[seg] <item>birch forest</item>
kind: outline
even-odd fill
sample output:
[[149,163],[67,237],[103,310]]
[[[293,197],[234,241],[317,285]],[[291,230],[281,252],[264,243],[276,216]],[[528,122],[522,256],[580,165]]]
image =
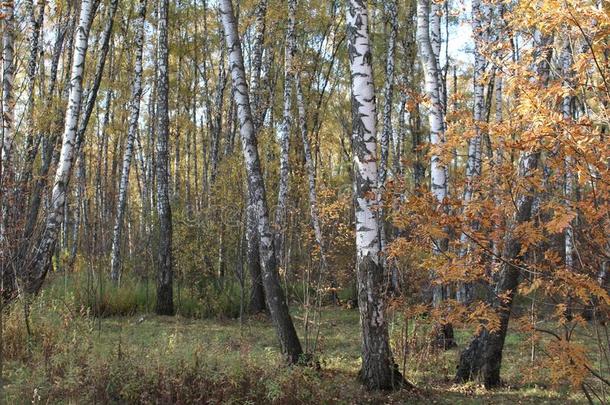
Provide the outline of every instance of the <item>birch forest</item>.
[[1,54],[0,122],[0,403],[97,404],[415,404],[610,403],[610,2],[601,0],[0,0]]

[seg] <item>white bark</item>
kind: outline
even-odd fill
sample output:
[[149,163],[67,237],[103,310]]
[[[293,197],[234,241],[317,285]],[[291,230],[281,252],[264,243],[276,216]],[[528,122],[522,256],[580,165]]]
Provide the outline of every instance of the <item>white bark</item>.
[[350,70],[352,77],[352,106],[354,119],[352,131],[354,167],[356,179],[355,183],[356,217],[356,240],[358,260],[362,260],[366,257],[370,258],[374,263],[379,264],[380,249],[378,216],[375,208],[378,198],[371,198],[370,192],[377,196],[378,176],[376,134],[376,110],[371,61],[371,55],[367,24],[368,16],[364,6],[359,5],[357,1],[350,1],[348,7],[353,8],[355,12],[348,12],[348,30],[350,53]]
[[[483,52],[488,44],[489,36],[487,35],[491,9],[488,5],[482,4],[481,0],[472,0],[472,26],[475,40],[474,47],[474,56],[475,62],[473,78],[474,82],[474,116],[475,136],[468,142],[468,155],[466,173],[466,184],[463,196],[463,209],[467,209],[473,197],[476,182],[481,174],[482,162],[482,126],[485,120],[485,84],[483,80],[487,64],[486,59]],[[460,283],[457,292],[457,300],[462,303],[469,303],[472,299],[473,289],[471,283]],[[469,248],[469,241],[466,234],[462,233],[460,237],[461,246],[459,254],[462,258],[467,255]]]
[[262,61],[264,46],[263,47],[266,24],[265,20],[268,0],[260,0],[255,11],[255,26],[254,41],[252,47],[252,75],[250,80],[252,97],[252,109],[254,114],[255,126],[257,130],[262,124],[263,117],[259,115],[263,110],[260,105],[261,99],[261,81]]
[[280,162],[278,196],[278,201],[275,214],[275,246],[280,266],[284,268],[285,264],[283,248],[284,244],[285,231],[284,227],[286,222],[287,209],[286,205],[287,201],[289,182],[290,133],[292,118],[292,90],[294,78],[293,65],[293,59],[295,51],[295,26],[296,0],[288,0],[288,23],[286,31],[285,57],[284,72],[284,94],[283,117],[278,129],[277,137],[280,144]]
[[[425,90],[431,104],[429,116],[430,134],[430,142],[433,147],[439,147],[444,141],[444,119],[441,96],[441,87],[439,83],[439,69],[430,38],[430,26],[429,22],[430,8],[430,0],[418,0],[417,9],[417,16],[418,20],[417,29],[417,40],[420,52],[421,63],[424,68],[425,82]],[[434,153],[431,157],[431,189],[440,205],[447,195],[446,171],[440,160],[440,156]]]
[[[431,104],[429,113],[430,143],[432,148],[441,148],[444,142],[444,112],[440,70],[435,51],[439,50],[440,46],[432,42],[430,36],[430,0],[417,0],[417,40],[420,52],[420,57],[424,70],[426,94]],[[430,165],[431,191],[436,198],[440,208],[444,208],[444,201],[447,196],[447,169],[442,163],[438,154],[433,152]],[[437,343],[446,348],[455,345],[453,338],[453,331],[450,323],[445,325],[437,325]],[[447,297],[447,288],[442,285],[434,285],[432,289],[432,305],[437,308]],[[443,238],[433,241],[433,252],[438,255],[447,248],[447,239]],[[434,270],[431,268],[431,275],[434,279]],[[438,40],[440,44],[440,33]],[[433,21],[437,18],[433,16]]]
[[50,204],[45,223],[44,231],[39,245],[37,249],[32,271],[25,275],[27,279],[25,290],[32,293],[39,291],[48,269],[63,219],[63,213],[68,183],[71,175],[74,158],[78,120],[81,105],[83,73],[85,65],[90,24],[93,16],[92,0],[82,0],[78,25],[76,29],[67,105],[61,151],[52,190]]
[[5,16],[2,20],[3,29],[2,38],[2,119],[2,136],[3,140],[2,149],[2,161],[4,165],[5,174],[10,165],[13,142],[14,118],[14,102],[13,85],[15,69],[14,62],[14,42],[15,38],[14,3],[9,1],[3,3],[2,12]]
[[384,89],[383,126],[380,139],[381,153],[379,167],[379,186],[384,187],[387,177],[389,156],[390,142],[392,135],[392,109],[394,90],[394,80],[395,64],[396,42],[398,30],[398,13],[396,0],[391,0],[387,2],[387,15],[389,32],[388,37],[386,60],[386,73]]
[[267,304],[272,319],[275,325],[282,351],[288,362],[293,364],[299,361],[302,354],[302,349],[280,284],[275,253],[273,236],[271,228],[264,184],[261,170],[250,101],[236,19],[233,12],[233,5],[231,0],[220,0],[219,5],[226,42],[229,53],[229,63],[233,86],[233,94],[237,109],[242,148],[248,182],[248,191],[250,200],[257,212],[258,219],[259,249],[263,278],[263,283]]
[[320,253],[321,266],[324,273],[327,269],[327,265],[325,249],[323,237],[318,212],[318,204],[316,190],[316,176],[311,147],[308,136],[307,117],[305,108],[305,104],[302,86],[299,73],[296,78],[297,102],[299,117],[299,124],[308,178],[308,193],[310,205],[310,211],[312,227],[314,231],[314,234]]
[[146,10],[146,0],[140,0],[138,12],[138,16],[135,22],[135,30],[136,34],[135,45],[134,77],[133,79],[131,97],[129,105],[130,110],[128,134],[123,159],[121,176],[119,184],[119,192],[116,217],[113,232],[111,259],[111,276],[113,280],[117,282],[120,280],[121,258],[121,239],[123,223],[127,199],[127,191],[129,184],[129,176],[135,139],[137,134],[138,126],[138,122],[142,92],[143,51],[144,35],[144,26]]
[[362,383],[369,389],[390,389],[404,384],[404,380],[395,366],[390,348],[385,308],[384,291],[385,287],[383,266],[380,259],[381,243],[379,236],[379,213],[376,208],[379,201],[376,132],[376,107],[372,65],[372,59],[368,25],[368,13],[366,2],[361,0],[348,0],[346,8],[346,21],[351,80],[352,108],[352,136],[356,238],[356,267],[358,290],[358,302],[362,332],[362,367],[359,374]]
[[10,197],[9,189],[11,189],[14,178],[14,173],[12,161],[12,154],[14,123],[14,97],[13,93],[14,67],[14,3],[10,1],[3,3],[0,9],[4,15],[2,22],[2,82],[1,115],[1,127],[2,133],[0,137],[0,162],[1,166],[0,187],[1,207],[0,214],[0,241],[4,240],[7,229],[10,214],[9,209],[10,202],[8,200]]
[[[570,43],[570,37],[566,35],[560,58],[563,78],[563,85],[565,94],[562,103],[562,117],[566,124],[570,122],[573,118],[572,107],[572,97],[570,93],[572,86],[571,80],[572,76],[572,49]],[[566,208],[572,208],[575,190],[575,175],[572,168],[573,164],[573,159],[566,149],[565,154],[565,184],[564,195]],[[565,264],[566,270],[571,271],[574,269],[574,236],[573,221],[571,221],[564,231],[565,243],[564,247],[565,251]]]

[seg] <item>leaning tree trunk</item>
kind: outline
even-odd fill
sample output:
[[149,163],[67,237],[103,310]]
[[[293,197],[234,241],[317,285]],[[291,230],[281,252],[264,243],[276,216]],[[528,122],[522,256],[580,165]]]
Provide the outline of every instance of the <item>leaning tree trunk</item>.
[[376,132],[376,112],[368,22],[368,11],[365,3],[360,0],[348,0],[346,8],[346,20],[351,79],[352,101],[352,135],[354,174],[354,196],[356,232],[358,301],[362,334],[362,365],[359,375],[362,384],[368,389],[391,389],[403,386],[407,383],[399,371],[391,353],[387,320],[385,314],[384,292],[385,284],[382,264],[380,259],[381,247],[379,235],[379,215],[375,207],[379,201]]
[[168,41],[168,18],[169,0],[158,0],[158,18],[157,22],[158,40],[157,60],[158,65],[157,82],[158,87],[157,96],[157,141],[156,146],[157,202],[158,226],[159,230],[158,243],[157,301],[155,310],[158,315],[174,315],[173,292],[172,234],[172,217],[169,194],[169,156],[168,152],[169,134],[169,122],[168,99],[169,88]]
[[295,49],[295,24],[296,0],[288,0],[288,23],[286,31],[284,74],[284,100],[282,121],[278,127],[278,131],[277,136],[280,143],[280,164],[279,175],[278,198],[275,215],[275,247],[280,267],[285,267],[284,246],[284,240],[286,232],[287,202],[289,182],[290,135],[292,119],[292,99],[294,75],[293,70],[293,60]]
[[[430,143],[434,147],[444,144],[444,112],[442,102],[442,90],[440,82],[440,71],[435,51],[436,47],[440,48],[440,40],[431,41],[430,34],[430,0],[417,0],[417,41],[419,46],[421,62],[424,68],[426,94],[431,102],[429,118],[430,132]],[[430,166],[431,174],[431,189],[440,207],[444,207],[444,201],[447,196],[447,189],[446,168],[441,162],[439,154],[432,154]],[[445,348],[455,346],[452,324],[437,325],[437,343]],[[433,300],[433,307],[439,307],[447,297],[445,285],[434,285],[432,289]],[[433,252],[438,255],[442,253],[447,247],[447,238],[442,238],[434,241]]]
[[62,141],[62,146],[56,171],[49,208],[46,219],[43,233],[34,254],[32,264],[26,268],[23,277],[25,282],[24,289],[26,293],[37,293],[41,287],[51,264],[51,259],[54,252],[63,218],[68,183],[71,175],[76,147],[77,124],[81,105],[83,73],[85,64],[89,31],[94,12],[93,0],[82,0],[78,25],[76,29],[68,98]]
[[280,283],[266,197],[252,116],[241,46],[231,0],[220,0],[220,8],[227,46],[229,53],[229,62],[233,85],[235,102],[237,106],[243,153],[248,181],[248,191],[250,195],[250,201],[254,204],[258,218],[259,248],[265,293],[268,307],[281,345],[281,350],[289,364],[294,364],[298,362],[303,354],[301,345],[291,318],[285,296]]
[[[532,216],[533,207],[536,194],[536,186],[531,185],[528,190],[517,198],[516,207],[512,228],[508,233],[502,255],[502,264],[495,278],[495,286],[489,297],[489,303],[498,315],[500,322],[499,329],[492,331],[484,327],[472,340],[467,348],[461,353],[456,375],[456,382],[463,382],[471,380],[480,379],[488,389],[500,385],[500,373],[502,358],[502,354],[515,292],[519,282],[519,269],[516,264],[522,259],[521,241],[513,232],[514,228],[530,220]],[[539,80],[542,86],[548,85],[550,61],[552,54],[552,38],[541,35],[538,31],[535,37],[537,53],[535,60],[539,61],[536,69]],[[540,150],[531,152],[523,152],[520,161],[519,176],[531,184],[540,159]]]
[[111,277],[113,281],[119,282],[121,273],[121,240],[122,230],[127,198],[127,190],[129,183],[129,176],[134,145],[138,127],[138,121],[140,109],[140,103],[142,92],[142,85],[144,26],[146,11],[146,0],[140,0],[137,19],[135,25],[136,36],[135,41],[135,51],[134,74],[130,104],[130,112],[128,134],[123,158],[121,178],[119,185],[119,192],[116,217],[113,232],[111,258]]
[[[26,118],[27,122],[26,151],[25,159],[19,182],[19,192],[25,192],[21,195],[27,195],[27,186],[31,177],[32,169],[37,152],[41,137],[41,134],[36,135],[36,130],[34,118],[34,106],[36,78],[40,51],[39,41],[42,24],[43,26],[45,3],[39,4],[39,13],[36,17],[35,7],[32,0],[25,1],[25,8],[28,14],[30,34],[28,39],[29,45],[29,54],[26,72],[27,80],[27,87]],[[23,209],[25,202],[24,198],[19,204],[19,209]]]

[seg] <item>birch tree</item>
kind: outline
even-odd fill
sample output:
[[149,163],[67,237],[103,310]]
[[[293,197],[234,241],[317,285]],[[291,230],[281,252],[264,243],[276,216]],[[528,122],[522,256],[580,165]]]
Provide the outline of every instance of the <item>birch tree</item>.
[[262,125],[262,121],[264,118],[261,114],[263,110],[260,105],[261,99],[261,76],[263,60],[264,44],[264,40],[266,28],[266,16],[268,0],[259,0],[255,12],[255,30],[252,48],[252,73],[250,81],[251,87],[253,110],[255,122],[255,128],[258,130]]
[[123,158],[121,176],[119,184],[119,193],[117,206],[117,210],[113,232],[111,258],[111,278],[116,282],[120,281],[121,269],[121,238],[127,199],[129,182],[129,176],[135,139],[137,134],[140,109],[140,104],[142,93],[143,47],[144,41],[144,26],[146,14],[146,0],[140,0],[135,25],[135,47],[134,74],[129,105],[130,111],[128,133]]
[[[444,210],[444,201],[447,196],[447,185],[446,170],[437,151],[444,143],[444,111],[442,101],[442,88],[440,82],[440,72],[436,50],[440,51],[440,37],[432,43],[430,32],[430,0],[417,0],[417,39],[421,62],[424,70],[425,82],[425,91],[430,103],[429,111],[430,143],[433,150],[430,163],[430,176],[431,190],[437,201],[440,208]],[[442,346],[447,347],[454,346],[453,331],[451,324],[438,325],[440,328],[437,339]],[[447,297],[445,285],[433,285],[432,290],[434,307],[439,307]],[[447,239],[442,238],[433,241],[433,253],[440,254],[446,249]],[[440,34],[440,27],[437,32]]]
[[244,67],[241,45],[239,38],[237,24],[233,10],[232,0],[221,0],[219,4],[227,47],[229,52],[229,63],[233,87],[233,94],[237,108],[243,156],[245,161],[249,197],[256,208],[256,213],[258,221],[259,251],[263,276],[263,283],[267,305],[279,339],[282,353],[289,364],[295,364],[300,361],[303,354],[301,345],[289,312],[285,296],[280,284],[274,245],[273,235],[270,224],[265,188],[262,175],[249,96]]
[[[565,94],[563,98],[561,107],[563,119],[568,125],[573,118],[572,106],[574,97],[570,94],[572,86],[571,80],[573,60],[569,34],[566,34],[560,57],[561,61],[561,71],[563,78],[563,85]],[[565,167],[565,181],[564,192],[565,204],[568,209],[571,209],[574,198],[576,183],[576,179],[573,170],[573,160],[568,151],[564,151],[565,155],[564,161]],[[574,250],[575,246],[573,220],[565,228],[564,235],[565,240],[564,244],[565,266],[567,271],[574,271]],[[564,136],[570,137],[569,133]]]
[[368,21],[368,13],[366,2],[362,0],[348,0],[346,7],[346,21],[351,80],[352,103],[352,136],[354,179],[354,193],[356,236],[356,265],[360,319],[362,331],[362,365],[358,378],[367,389],[393,389],[407,384],[394,361],[391,350],[388,332],[388,323],[385,313],[383,266],[380,259],[381,249],[378,212],[375,208],[379,201],[376,132],[376,111]]
[[290,134],[292,119],[292,110],[293,84],[294,78],[293,65],[294,53],[296,48],[295,43],[295,24],[296,0],[288,0],[288,22],[286,30],[284,73],[284,93],[283,116],[277,132],[277,137],[280,144],[280,164],[279,175],[278,198],[275,215],[275,224],[276,228],[275,237],[275,246],[280,267],[284,267],[285,263],[283,247],[284,247],[285,226],[287,213],[287,201],[289,181],[290,139]]
[[26,139],[26,155],[19,181],[20,191],[26,191],[25,186],[29,181],[31,176],[32,168],[40,142],[40,134],[35,133],[34,109],[36,76],[40,51],[39,41],[44,18],[45,3],[38,4],[39,11],[37,16],[33,0],[26,0],[25,6],[28,16],[28,28],[30,32],[28,37],[29,53],[26,71],[27,79],[27,91],[28,97],[26,105],[27,134]]
[[161,315],[174,315],[173,292],[172,220],[169,192],[169,155],[168,151],[169,135],[169,119],[168,100],[169,96],[168,33],[168,18],[169,0],[159,0],[157,4],[157,11],[158,15],[157,26],[158,41],[157,46],[157,108],[156,112],[157,118],[156,167],[158,228],[159,234],[157,265],[157,299],[155,312]]
[[2,86],[1,111],[2,115],[1,124],[2,124],[1,151],[2,177],[0,177],[0,185],[3,189],[1,193],[2,194],[0,218],[0,241],[5,238],[8,226],[9,214],[9,205],[10,194],[9,189],[12,185],[14,178],[14,171],[12,165],[12,150],[14,139],[14,96],[13,92],[14,70],[14,43],[15,37],[14,4],[11,0],[3,3],[1,8],[3,16],[2,23],[3,27],[2,38]]
[[60,229],[64,217],[63,212],[75,154],[78,119],[80,111],[82,95],[83,72],[85,66],[89,32],[95,11],[94,0],[82,0],[78,24],[76,28],[68,97],[62,140],[62,146],[54,179],[49,208],[46,217],[44,230],[36,250],[32,265],[24,272],[25,283],[24,290],[28,293],[35,293],[39,291],[50,266],[51,258],[57,242]]
[[[468,153],[466,173],[466,184],[462,201],[464,210],[467,209],[475,191],[475,183],[481,174],[482,164],[481,158],[482,154],[482,129],[485,119],[485,84],[484,79],[487,63],[483,53],[488,41],[488,27],[491,8],[479,0],[472,0],[472,26],[475,40],[474,45],[474,72],[473,76],[474,86],[474,118],[475,136],[468,143]],[[462,303],[467,304],[473,300],[473,287],[471,283],[462,283],[457,288],[457,300]],[[461,257],[467,255],[469,240],[465,233],[462,233],[460,239],[462,246],[459,253]]]
[[[384,87],[383,124],[380,139],[381,151],[379,165],[379,187],[384,191],[389,169],[389,154],[393,128],[392,123],[392,112],[394,96],[395,59],[398,28],[398,14],[397,5],[394,0],[389,0],[386,5],[386,16],[389,30],[388,37],[386,60],[385,80]],[[382,206],[380,209],[380,239],[382,251],[385,251],[387,235],[387,222],[385,217],[386,213]],[[398,276],[396,266],[392,266],[389,270],[390,284],[394,291],[398,291]]]
[[[305,160],[305,164],[307,172],[308,188],[308,193],[310,208],[311,224],[314,231],[314,236],[319,249],[321,269],[320,269],[323,274],[328,272],[328,265],[326,256],[326,252],[319,215],[318,201],[316,190],[316,176],[312,153],[311,144],[309,140],[307,121],[307,115],[303,91],[303,87],[301,81],[300,74],[297,72],[296,79],[297,107],[298,107],[299,123],[301,138]],[[332,287],[336,287],[334,280],[335,276],[331,274],[330,277],[333,282]],[[335,300],[335,294],[333,294],[333,300]]]
[[[266,311],[265,296],[262,280],[261,267],[259,251],[259,243],[257,209],[255,203],[250,198],[248,193],[246,218],[247,260],[248,270],[251,282],[251,288],[249,304],[249,309],[250,313],[257,313]],[[262,95],[261,75],[263,64],[264,40],[266,28],[266,24],[267,0],[260,0],[255,11],[255,25],[254,42],[252,46],[252,72],[250,80],[251,86],[251,110],[253,113],[253,122],[255,129],[255,136],[257,136],[263,124],[264,114],[264,109],[261,105]]]
[[398,14],[397,5],[395,0],[389,0],[385,6],[387,8],[386,15],[389,30],[388,37],[386,60],[385,82],[384,86],[383,125],[380,140],[381,152],[379,166],[379,182],[380,186],[384,187],[387,178],[390,144],[393,129],[392,122],[392,108],[394,96],[394,79],[395,65],[396,43],[398,31]]

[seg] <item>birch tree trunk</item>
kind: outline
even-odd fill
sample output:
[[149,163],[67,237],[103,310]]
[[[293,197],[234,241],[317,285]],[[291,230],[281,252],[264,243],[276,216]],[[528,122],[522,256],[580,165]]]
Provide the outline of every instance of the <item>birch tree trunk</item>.
[[268,0],[260,0],[255,11],[255,28],[254,41],[252,47],[252,73],[250,81],[251,85],[252,101],[252,106],[255,122],[255,128],[257,131],[262,125],[263,118],[261,115],[262,110],[260,103],[262,99],[261,94],[261,80],[262,62],[264,46],[263,47],[266,27],[266,13]]
[[293,59],[295,51],[295,24],[296,0],[288,0],[288,22],[286,32],[285,57],[284,70],[284,95],[283,114],[282,121],[278,127],[277,137],[280,144],[280,161],[278,195],[278,200],[275,215],[275,246],[280,268],[285,268],[284,251],[284,241],[286,230],[285,228],[287,216],[287,201],[289,182],[290,135],[292,116],[292,97],[294,76],[293,69]]
[[[485,88],[484,77],[487,63],[483,51],[488,42],[487,27],[490,16],[490,7],[479,0],[472,0],[472,25],[474,36],[474,72],[473,76],[474,86],[474,116],[475,136],[468,142],[468,156],[466,172],[466,184],[463,196],[463,209],[467,210],[474,194],[476,180],[480,177],[482,165],[481,161],[482,145],[482,125],[485,120]],[[457,290],[457,299],[460,303],[467,304],[471,303],[473,298],[473,285],[469,283],[460,283]],[[460,258],[466,256],[469,250],[469,240],[464,232],[460,237],[461,247],[459,253]]]
[[[572,87],[571,79],[572,75],[572,50],[569,35],[566,34],[561,55],[561,65],[565,95],[562,102],[562,119],[568,124],[573,119],[572,104],[573,97],[569,94]],[[568,209],[572,209],[576,184],[575,183],[575,176],[572,169],[573,159],[565,150],[565,185],[564,194],[565,204]],[[574,267],[574,236],[573,219],[565,229],[564,234],[565,240],[564,244],[565,254],[565,266],[567,271],[573,271]]]
[[[308,194],[310,205],[310,209],[311,223],[320,254],[321,273],[329,275],[331,282],[331,287],[336,287],[336,280],[334,274],[328,274],[328,269],[325,246],[320,223],[317,197],[316,190],[316,176],[311,147],[308,135],[307,116],[303,91],[300,75],[298,72],[296,78],[297,105],[298,109],[300,131],[308,179]],[[337,299],[336,294],[333,290],[332,299],[334,303]]]
[[[99,89],[101,84],[107,57],[110,47],[110,42],[115,15],[118,7],[119,0],[111,0],[106,18],[106,23],[103,30],[101,38],[101,47],[98,58],[93,82],[85,94],[87,94],[86,100],[82,114],[78,123],[78,128],[76,136],[76,156],[78,156],[84,136],[86,130],[96,102]],[[103,127],[106,128],[108,123],[109,117],[110,103],[113,91],[109,89]],[[104,136],[104,141],[107,146],[107,138]]]
[[7,192],[13,186],[14,174],[12,159],[12,154],[14,123],[14,97],[13,92],[14,68],[14,42],[15,38],[14,5],[12,1],[3,2],[1,10],[4,17],[2,20],[3,29],[2,38],[2,93],[1,104],[2,122],[1,150],[2,176],[0,179],[0,183],[2,199],[0,203],[2,206],[0,214],[0,242],[7,236],[9,216],[9,208],[12,204],[8,201],[12,193]]
[[243,155],[245,160],[246,172],[248,180],[248,190],[251,201],[254,205],[258,219],[259,249],[266,300],[280,343],[282,352],[289,364],[295,364],[300,361],[303,354],[300,342],[295,329],[279,279],[273,239],[269,218],[269,214],[257,146],[257,141],[254,128],[241,48],[236,21],[231,0],[221,0],[219,4],[229,56],[229,62],[232,79],[234,99],[237,106]]
[[358,378],[367,389],[394,389],[407,384],[400,373],[391,353],[387,320],[385,314],[384,287],[384,274],[380,258],[381,246],[379,235],[379,214],[375,207],[378,202],[378,180],[376,129],[376,113],[371,54],[368,25],[368,12],[365,1],[360,0],[348,0],[346,7],[346,20],[351,80],[352,102],[352,135],[354,178],[354,196],[356,231],[358,301],[362,334],[362,365]]
[[247,257],[249,274],[252,284],[248,309],[251,314],[254,314],[266,311],[265,296],[262,277],[258,238],[258,225],[257,208],[248,195],[248,200],[246,218]]
[[134,75],[131,94],[129,124],[127,139],[123,159],[121,176],[119,184],[119,193],[117,206],[117,210],[113,232],[111,258],[111,277],[113,281],[120,282],[121,270],[121,238],[127,198],[129,182],[129,176],[134,145],[135,140],[137,133],[140,108],[140,104],[142,93],[143,48],[144,38],[144,26],[146,14],[146,4],[147,0],[140,0],[137,17],[135,24],[135,50]]
[[[248,195],[247,205],[246,225],[248,269],[251,281],[251,290],[249,306],[250,313],[257,313],[266,311],[264,287],[263,288],[260,260],[257,210],[255,204]],[[252,98],[251,103],[251,110],[253,113],[253,121],[256,137],[263,124],[265,110],[262,105],[262,96],[261,75],[263,62],[264,38],[266,27],[266,15],[268,0],[260,0],[255,11],[255,28],[254,41],[252,49],[253,54],[252,61],[251,90]]]
[[95,10],[92,0],[82,0],[78,24],[76,28],[68,97],[68,103],[66,111],[62,141],[62,145],[52,190],[50,204],[45,223],[44,230],[34,256],[31,267],[27,268],[23,276],[25,280],[24,290],[28,293],[37,293],[41,287],[51,264],[51,260],[57,241],[63,218],[63,212],[66,199],[68,183],[71,175],[75,152],[78,120],[81,105],[83,74],[85,65],[89,31]]
[[172,217],[169,194],[169,155],[168,151],[169,135],[169,122],[168,99],[169,88],[168,41],[168,18],[169,0],[158,0],[158,14],[157,27],[158,35],[157,56],[158,70],[157,83],[158,87],[157,96],[157,140],[156,147],[157,157],[156,161],[157,189],[157,210],[159,225],[158,259],[156,313],[162,315],[174,315],[173,292],[172,227]]
[[[210,180],[212,184],[215,182],[217,174],[217,169],[219,161],[219,154],[222,132],[222,120],[223,114],[224,96],[227,78],[225,67],[226,51],[226,47],[221,44],[221,51],[218,69],[218,74],[214,101],[215,117],[214,121],[211,123],[212,131],[211,160],[211,171]],[[221,36],[224,36],[224,32],[221,23],[219,29]]]
[[4,165],[5,176],[9,168],[13,143],[14,119],[14,102],[13,85],[15,69],[14,64],[14,47],[15,33],[14,10],[14,2],[8,1],[3,3],[2,10],[4,17],[2,20],[3,24],[2,43],[2,134],[3,138],[2,151],[2,161]]
[[390,144],[393,129],[392,124],[392,109],[394,90],[394,81],[396,42],[398,27],[398,13],[396,0],[391,0],[386,3],[387,11],[386,10],[389,30],[386,59],[386,65],[384,89],[383,126],[380,140],[381,152],[379,166],[379,185],[384,188],[387,178]]
[[[36,79],[36,75],[40,50],[39,43],[41,28],[43,24],[45,3],[40,1],[39,8],[39,14],[36,16],[36,9],[32,0],[25,1],[25,8],[28,14],[29,38],[28,36],[29,48],[29,54],[26,72],[27,78],[27,90],[28,100],[26,104],[27,135],[26,138],[26,154],[24,163],[19,182],[20,192],[27,196],[27,185],[30,180],[33,166],[40,142],[41,135],[36,133],[34,118],[34,102]],[[23,200],[19,207],[23,207]]]
[[[436,52],[440,50],[440,38],[431,41],[430,28],[430,0],[417,0],[417,40],[420,52],[420,57],[424,70],[426,94],[431,104],[429,115],[430,137],[430,143],[433,148],[437,148],[444,143],[444,112],[442,102],[442,90],[440,82],[440,71]],[[441,208],[444,206],[444,201],[447,196],[447,189],[446,168],[440,160],[440,156],[432,153],[430,166],[431,176],[431,190]],[[437,343],[446,348],[454,346],[453,329],[450,324],[438,325],[439,329],[437,339]],[[447,297],[446,287],[434,285],[432,289],[432,301],[434,307],[439,307]],[[434,241],[433,250],[435,254],[441,254],[446,248],[448,239],[444,238]],[[440,35],[440,27],[437,34]]]
[[[395,0],[391,0],[386,3],[386,15],[389,30],[386,60],[386,65],[384,89],[383,124],[380,140],[381,151],[379,165],[379,186],[381,190],[385,190],[385,186],[388,175],[389,165],[389,154],[393,128],[392,125],[392,107],[394,95],[394,82],[396,43],[398,28],[398,15],[397,5]],[[384,202],[382,202],[380,208],[379,216],[380,224],[380,240],[382,252],[385,253],[387,234],[387,226],[386,213],[383,207]],[[396,266],[391,266],[388,270],[391,288],[395,291],[399,290],[397,269]],[[384,255],[384,263],[387,264],[385,260]]]

